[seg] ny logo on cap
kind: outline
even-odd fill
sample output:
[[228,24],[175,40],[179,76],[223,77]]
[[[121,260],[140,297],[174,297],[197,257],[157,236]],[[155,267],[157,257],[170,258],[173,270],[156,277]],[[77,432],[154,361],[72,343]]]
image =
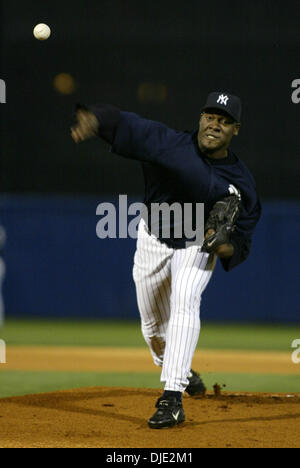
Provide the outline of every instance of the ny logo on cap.
[[226,106],[229,99],[230,98],[226,95],[221,94],[218,99],[217,102],[217,103],[224,104]]

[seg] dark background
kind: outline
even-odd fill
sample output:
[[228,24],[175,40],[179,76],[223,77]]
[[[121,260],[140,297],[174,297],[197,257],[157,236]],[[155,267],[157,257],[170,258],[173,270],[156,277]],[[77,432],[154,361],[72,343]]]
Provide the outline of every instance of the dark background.
[[[225,90],[241,96],[243,103],[242,129],[239,137],[233,141],[233,148],[253,172],[262,198],[299,198],[300,162],[299,115],[300,105],[291,103],[292,81],[300,77],[299,56],[299,29],[300,1],[232,1],[168,0],[156,1],[120,0],[58,1],[44,2],[29,0],[25,2],[4,0],[2,4],[1,53],[0,77],[7,82],[7,104],[0,104],[1,122],[1,153],[0,186],[1,192],[23,192],[85,194],[141,194],[143,190],[142,172],[138,164],[110,154],[106,145],[100,141],[91,141],[77,147],[68,134],[75,102],[91,103],[97,101],[108,102],[179,129],[192,129],[197,126],[200,109],[211,90]],[[137,97],[140,84],[146,82],[163,84],[167,92],[164,102],[144,102]],[[54,76],[61,72],[70,73],[76,81],[76,91],[70,95],[61,95],[53,87]],[[32,29],[38,22],[46,22],[52,29],[51,39],[42,43],[33,38]]]
[[[130,202],[142,199],[144,185],[140,165],[110,153],[108,145],[98,139],[77,146],[70,138],[70,129],[75,103],[108,102],[181,130],[191,130],[197,127],[201,108],[209,92],[215,90],[239,95],[243,102],[242,128],[239,137],[234,139],[232,147],[254,174],[263,204],[263,215],[255,231],[251,255],[245,263],[228,275],[218,266],[205,294],[201,315],[204,319],[226,321],[299,322],[300,143],[299,132],[299,105],[292,102],[292,82],[300,77],[299,57],[300,43],[300,1],[235,0],[139,1],[36,1],[4,0],[1,13],[1,61],[0,76],[7,84],[7,104],[0,104],[0,221],[8,235],[2,256],[7,266],[3,290],[6,317],[105,317],[138,318],[135,290],[132,278],[132,266],[135,244],[133,239],[97,239],[96,234],[96,208],[100,202],[117,202],[118,194],[128,194]],[[54,86],[55,76],[66,72],[73,77],[76,86],[73,94],[61,94]],[[40,21],[49,24],[53,34],[45,43],[35,39],[31,31]]]

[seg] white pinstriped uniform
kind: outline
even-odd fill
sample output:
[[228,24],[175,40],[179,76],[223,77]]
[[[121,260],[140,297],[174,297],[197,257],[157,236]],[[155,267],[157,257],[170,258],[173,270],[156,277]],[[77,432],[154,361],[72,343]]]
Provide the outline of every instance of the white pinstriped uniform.
[[200,333],[200,307],[201,297],[212,275],[216,262],[216,256],[201,252],[199,246],[192,246],[185,249],[173,249],[162,243],[153,235],[149,233],[146,223],[142,218],[139,226],[137,248],[134,259],[133,276],[136,287],[138,305],[141,317],[143,335],[151,351],[155,364],[162,367],[161,381],[165,383],[165,390],[177,391],[183,392],[188,384],[187,378],[190,372],[193,357]]

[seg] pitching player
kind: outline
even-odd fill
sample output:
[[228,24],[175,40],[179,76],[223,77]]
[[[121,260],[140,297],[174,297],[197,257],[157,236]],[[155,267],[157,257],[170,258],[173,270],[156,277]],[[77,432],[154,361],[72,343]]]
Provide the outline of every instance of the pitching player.
[[[149,426],[156,429],[174,426],[186,420],[182,404],[182,395],[185,390],[191,395],[203,392],[202,379],[190,368],[200,333],[200,306],[202,295],[212,276],[218,257],[225,271],[230,271],[244,261],[249,256],[252,235],[262,212],[252,175],[243,163],[230,148],[232,137],[239,135],[242,103],[239,98],[225,92],[214,92],[209,95],[201,113],[199,125],[194,132],[175,131],[160,123],[145,119],[133,113],[124,112],[111,105],[99,104],[86,107],[79,105],[76,110],[77,122],[71,129],[73,139],[77,143],[98,135],[111,145],[111,151],[123,157],[137,160],[142,163],[145,181],[145,203],[150,214],[154,203],[190,203],[195,204],[201,202],[205,204],[205,220],[209,219],[210,214],[218,201],[234,196],[239,197],[241,204],[235,230],[226,236],[224,243],[209,242],[215,248],[206,250],[196,245],[186,247],[188,239],[183,235],[178,239],[174,234],[174,226],[170,220],[170,235],[166,238],[153,232],[150,217],[140,221],[133,271],[143,335],[149,347],[155,363],[162,368],[161,379],[164,384],[164,392],[156,404],[156,411],[148,422]],[[213,236],[216,230],[210,228],[205,237]]]

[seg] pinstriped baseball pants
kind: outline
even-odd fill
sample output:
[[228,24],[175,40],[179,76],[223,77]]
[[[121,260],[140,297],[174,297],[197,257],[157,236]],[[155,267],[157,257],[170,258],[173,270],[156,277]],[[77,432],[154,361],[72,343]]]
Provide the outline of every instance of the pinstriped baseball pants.
[[192,246],[186,249],[172,249],[158,241],[156,237],[150,234],[143,218],[139,226],[136,252],[134,259],[133,276],[136,288],[138,308],[140,313],[143,336],[149,347],[155,364],[162,367],[161,381],[165,383],[165,390],[177,391],[183,392],[189,383],[187,378],[190,372],[193,357],[198,341],[200,330],[200,309],[201,297],[212,275],[216,262],[216,256],[200,252],[199,246]]

